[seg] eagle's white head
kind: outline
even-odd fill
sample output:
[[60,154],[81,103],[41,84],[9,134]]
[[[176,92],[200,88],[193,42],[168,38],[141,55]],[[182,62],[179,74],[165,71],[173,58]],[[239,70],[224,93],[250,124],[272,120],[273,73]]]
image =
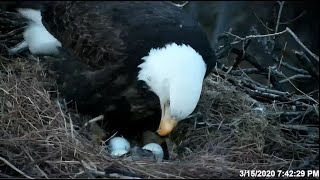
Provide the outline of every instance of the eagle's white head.
[[202,86],[206,70],[206,65],[201,55],[195,51],[192,47],[183,44],[179,45],[173,43],[171,44],[167,44],[165,47],[157,49],[151,49],[148,56],[141,58],[145,61],[137,67],[141,68],[138,75],[138,79],[145,81],[152,91],[159,97],[162,113],[160,125],[158,131],[158,135],[165,136],[170,133],[180,120],[187,118],[194,110],[197,105],[201,94]]

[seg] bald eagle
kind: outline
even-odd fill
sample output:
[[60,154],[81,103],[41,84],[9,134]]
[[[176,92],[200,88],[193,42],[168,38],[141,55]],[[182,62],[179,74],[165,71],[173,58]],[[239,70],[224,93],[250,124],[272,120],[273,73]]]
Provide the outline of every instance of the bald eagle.
[[[60,90],[67,99],[77,102],[77,108],[80,113],[95,115],[104,114],[106,119],[123,133],[140,130],[148,123],[156,126],[157,131],[160,136],[165,136],[171,133],[179,121],[186,119],[195,109],[198,103],[201,93],[204,79],[216,62],[216,58],[205,33],[197,21],[170,2],[112,1],[82,1],[78,2],[56,1],[49,2],[19,2],[16,6],[22,15],[31,20],[25,31],[24,38],[28,45],[31,52],[35,54],[47,54],[62,53],[63,49],[70,50],[76,59],[72,61],[68,58],[60,61],[57,71],[64,72],[60,86]],[[47,30],[50,34],[42,33],[41,29]],[[35,10],[32,14],[30,8]]]

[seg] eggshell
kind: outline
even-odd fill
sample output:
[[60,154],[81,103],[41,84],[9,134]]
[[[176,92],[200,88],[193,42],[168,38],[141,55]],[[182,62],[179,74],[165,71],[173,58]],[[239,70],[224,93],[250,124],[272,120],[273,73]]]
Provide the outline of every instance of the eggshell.
[[130,144],[125,138],[121,137],[115,137],[111,139],[110,138],[109,144],[109,146],[111,153],[109,153],[113,156],[121,156],[129,152],[130,150]]
[[162,148],[159,144],[153,143],[148,143],[150,144],[146,144],[145,147],[144,145],[142,149],[148,150],[152,151],[156,158],[158,162],[161,162],[163,159],[164,153]]

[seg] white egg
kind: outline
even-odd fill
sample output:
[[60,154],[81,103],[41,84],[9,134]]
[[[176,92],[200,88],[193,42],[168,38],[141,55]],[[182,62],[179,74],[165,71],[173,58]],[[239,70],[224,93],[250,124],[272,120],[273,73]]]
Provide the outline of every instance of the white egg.
[[154,155],[158,162],[161,162],[163,159],[164,153],[162,148],[159,144],[153,143],[148,143],[150,144],[146,144],[145,147],[144,145],[142,149],[148,150],[153,152]]
[[125,138],[121,137],[116,137],[112,138],[109,142],[109,146],[111,153],[109,153],[113,156],[121,156],[129,152],[130,150],[130,144]]

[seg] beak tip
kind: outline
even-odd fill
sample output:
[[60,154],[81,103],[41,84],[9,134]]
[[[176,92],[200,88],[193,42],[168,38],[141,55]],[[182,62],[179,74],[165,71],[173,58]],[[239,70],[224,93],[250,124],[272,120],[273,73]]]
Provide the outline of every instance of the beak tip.
[[157,131],[158,135],[162,136],[166,136],[168,134],[167,131],[166,131],[159,129]]
[[173,119],[162,119],[159,127],[157,131],[157,133],[161,136],[165,136],[169,135],[177,124],[177,121]]

